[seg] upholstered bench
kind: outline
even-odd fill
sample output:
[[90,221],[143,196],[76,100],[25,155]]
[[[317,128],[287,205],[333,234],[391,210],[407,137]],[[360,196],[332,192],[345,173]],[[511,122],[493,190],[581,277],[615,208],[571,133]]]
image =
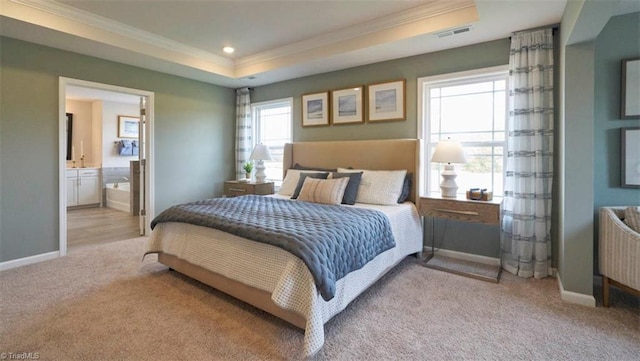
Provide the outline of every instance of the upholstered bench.
[[609,307],[609,285],[614,285],[629,293],[640,296],[640,207],[602,207],[599,211],[599,265],[603,280],[603,307]]

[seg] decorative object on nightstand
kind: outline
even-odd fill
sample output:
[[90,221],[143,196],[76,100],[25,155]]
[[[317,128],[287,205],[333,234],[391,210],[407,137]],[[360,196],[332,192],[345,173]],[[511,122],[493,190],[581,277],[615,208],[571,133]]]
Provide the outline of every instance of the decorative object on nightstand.
[[493,192],[491,191],[487,191],[487,189],[486,188],[482,189],[478,188],[472,188],[466,191],[466,199],[470,200],[485,201],[491,201],[493,198]]
[[261,144],[257,144],[254,148],[251,154],[250,159],[256,161],[256,183],[264,183],[266,178],[264,163],[263,160],[272,160],[272,156],[267,145]]
[[431,162],[442,163],[446,163],[444,166],[444,170],[441,174],[443,179],[440,185],[442,196],[443,197],[455,198],[458,187],[455,181],[457,175],[454,170],[452,163],[466,163],[464,151],[460,143],[449,138],[445,140],[441,140],[437,145],[431,158]]
[[243,166],[244,171],[245,169],[246,177],[246,181],[250,181],[251,179],[251,173],[253,169],[253,164],[250,162],[245,162]]

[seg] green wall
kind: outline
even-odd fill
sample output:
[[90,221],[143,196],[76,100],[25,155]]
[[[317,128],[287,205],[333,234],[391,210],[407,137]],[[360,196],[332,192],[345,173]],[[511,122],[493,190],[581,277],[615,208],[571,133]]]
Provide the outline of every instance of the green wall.
[[[489,42],[389,61],[285,81],[255,88],[251,95],[252,102],[257,102],[289,97],[294,97],[293,118],[293,141],[345,140],[372,139],[417,138],[417,79],[423,77],[508,64],[510,39],[502,39]],[[406,121],[394,122],[303,128],[301,124],[301,94],[346,88],[351,86],[373,84],[406,78]],[[425,237],[427,243],[431,245],[432,229],[436,247],[497,258],[499,254],[499,232],[497,227],[459,222],[435,220],[432,227],[431,218],[426,220]]]
[[621,188],[620,129],[624,127],[640,127],[640,119],[621,120],[620,115],[621,83],[621,60],[640,56],[640,12],[611,18],[595,42],[595,102],[594,137],[594,168],[602,171],[595,172],[594,179],[595,201],[594,200],[595,213],[601,206],[634,205],[640,204],[640,189]]
[[8,38],[0,37],[0,210],[0,262],[59,250],[58,97],[59,76],[155,92],[155,190],[156,212],[178,203],[222,194],[222,182],[233,177],[235,94],[233,90],[205,83]]
[[619,138],[614,135],[623,124],[637,124],[637,121],[620,121],[617,114],[619,103],[619,61],[630,54],[638,55],[640,51],[640,33],[638,29],[638,13],[612,17],[616,9],[616,2],[597,2],[581,0],[568,2],[562,21],[561,72],[560,102],[562,149],[561,197],[563,204],[559,220],[561,229],[559,243],[558,277],[565,291],[573,293],[562,295],[580,303],[589,304],[595,300],[592,295],[597,262],[597,207],[607,204],[639,204],[638,191],[619,188]]
[[[257,102],[290,97],[294,97],[293,118],[293,141],[377,139],[417,138],[417,78],[428,76],[507,64],[509,53],[509,39],[502,39],[495,41],[389,61],[285,81],[255,88],[251,95],[252,102]],[[360,85],[366,85],[406,78],[406,108],[407,120],[400,122],[387,122],[372,124],[345,125],[326,127],[311,127],[303,128],[301,124],[301,94],[335,90]]]
[[[620,129],[624,127],[640,127],[640,119],[620,120],[621,78],[621,60],[640,56],[640,12],[611,18],[595,42],[595,77],[594,160],[594,169],[600,170],[594,173],[594,240],[594,269],[598,275],[598,254],[597,250],[598,230],[598,211],[601,206],[617,206],[640,205],[640,189],[626,188],[621,187],[621,169],[620,148],[621,144]],[[640,153],[640,145],[635,144],[636,148]]]

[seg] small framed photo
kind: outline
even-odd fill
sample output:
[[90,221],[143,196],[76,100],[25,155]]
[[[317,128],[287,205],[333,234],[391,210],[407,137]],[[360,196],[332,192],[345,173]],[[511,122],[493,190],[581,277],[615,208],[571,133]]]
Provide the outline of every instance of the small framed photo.
[[363,110],[363,97],[364,87],[362,86],[332,91],[331,96],[331,103],[332,114],[331,121],[333,125],[360,123],[364,123]]
[[640,58],[622,59],[621,80],[621,119],[640,119]]
[[621,128],[621,186],[625,188],[640,188],[640,127],[632,127],[628,128]]
[[321,126],[329,126],[329,92],[320,92],[322,93],[306,94],[302,95],[302,127]]
[[406,82],[404,79],[396,81],[369,85],[367,90],[368,98],[368,122],[395,121],[405,120],[405,92]]
[[118,116],[118,138],[139,138],[139,117],[129,116]]

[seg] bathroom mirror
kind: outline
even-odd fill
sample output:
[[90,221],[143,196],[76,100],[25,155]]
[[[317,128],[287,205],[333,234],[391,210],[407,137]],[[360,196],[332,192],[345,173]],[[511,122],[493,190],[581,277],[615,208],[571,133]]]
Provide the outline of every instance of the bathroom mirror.
[[71,113],[66,113],[67,122],[66,123],[66,160],[73,160],[72,157],[72,144],[73,118],[73,114]]

